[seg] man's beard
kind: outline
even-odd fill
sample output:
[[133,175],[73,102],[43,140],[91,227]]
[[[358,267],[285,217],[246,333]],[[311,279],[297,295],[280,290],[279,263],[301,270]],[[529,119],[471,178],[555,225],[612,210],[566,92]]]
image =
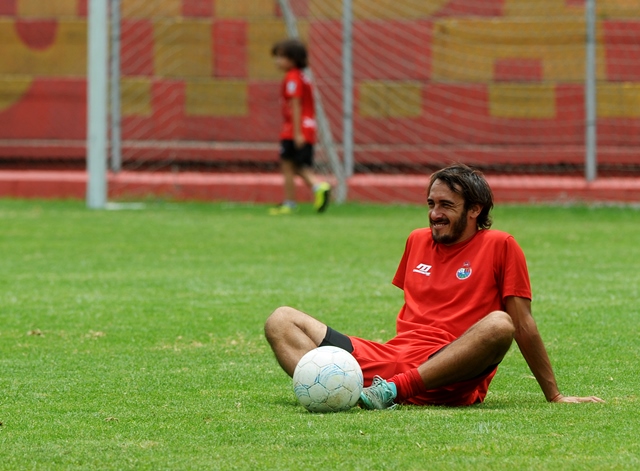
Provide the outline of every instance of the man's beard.
[[[464,211],[456,222],[451,227],[450,233],[442,235],[436,235],[433,230],[433,223],[434,222],[430,221],[430,225],[432,228],[432,237],[435,242],[445,244],[453,244],[459,241],[465,231],[467,227],[467,214],[468,210],[464,210]],[[451,221],[448,222],[451,224]]]

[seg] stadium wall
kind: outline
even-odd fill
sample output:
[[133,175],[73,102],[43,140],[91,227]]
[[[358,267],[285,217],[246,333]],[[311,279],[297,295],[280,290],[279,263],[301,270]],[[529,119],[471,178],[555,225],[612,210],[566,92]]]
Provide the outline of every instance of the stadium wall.
[[[453,160],[498,167],[580,165],[584,158],[584,3],[579,0],[465,0],[418,2],[406,0],[354,1],[355,49],[371,53],[355,55],[355,161],[363,168],[430,166]],[[214,170],[234,165],[258,169],[274,161],[279,127],[279,76],[268,53],[272,43],[286,35],[277,0],[122,0],[122,130],[125,156],[140,161],[195,165]],[[84,166],[86,125],[86,56],[87,0],[0,0],[0,158],[3,168]],[[599,165],[638,170],[640,143],[640,3],[621,0],[599,0],[597,60]],[[340,0],[291,0],[303,38],[310,44],[312,63],[321,93],[329,99],[328,114],[336,137],[340,137],[342,121],[340,99]],[[410,42],[389,41],[401,35],[416,39]],[[387,7],[371,12],[372,3]],[[397,56],[411,58],[399,64]]]

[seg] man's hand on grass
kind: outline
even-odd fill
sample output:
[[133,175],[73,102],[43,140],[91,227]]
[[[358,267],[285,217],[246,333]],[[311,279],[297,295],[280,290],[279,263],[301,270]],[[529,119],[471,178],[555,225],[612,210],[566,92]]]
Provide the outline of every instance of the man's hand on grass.
[[595,396],[582,397],[570,396],[565,396],[561,394],[553,398],[551,402],[560,403],[604,403],[605,401]]

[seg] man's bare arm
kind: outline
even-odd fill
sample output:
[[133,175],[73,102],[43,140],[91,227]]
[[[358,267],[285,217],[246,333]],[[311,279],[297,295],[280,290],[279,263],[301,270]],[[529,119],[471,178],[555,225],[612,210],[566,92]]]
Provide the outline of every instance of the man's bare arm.
[[513,320],[515,328],[514,338],[528,365],[546,397],[549,402],[565,402],[569,403],[588,402],[605,402],[601,399],[594,396],[583,397],[565,396],[561,394],[558,388],[553,370],[545,347],[534,319],[531,314],[531,301],[525,298],[510,297],[506,299],[506,310]]

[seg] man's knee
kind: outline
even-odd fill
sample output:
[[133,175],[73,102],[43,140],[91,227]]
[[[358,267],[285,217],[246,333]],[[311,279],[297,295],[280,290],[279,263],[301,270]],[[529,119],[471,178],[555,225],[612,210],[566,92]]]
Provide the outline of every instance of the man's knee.
[[325,336],[327,331],[327,326],[321,322],[306,314],[294,308],[286,306],[283,306],[276,309],[267,319],[265,323],[265,336],[271,345],[285,337],[300,333],[312,340],[317,345],[321,342]]
[[294,309],[287,306],[281,306],[274,310],[265,322],[265,336],[270,339],[284,331],[292,324],[292,320]]
[[488,330],[495,339],[497,341],[506,341],[511,342],[515,333],[515,327],[512,319],[510,315],[503,311],[494,311],[484,318],[487,324]]

